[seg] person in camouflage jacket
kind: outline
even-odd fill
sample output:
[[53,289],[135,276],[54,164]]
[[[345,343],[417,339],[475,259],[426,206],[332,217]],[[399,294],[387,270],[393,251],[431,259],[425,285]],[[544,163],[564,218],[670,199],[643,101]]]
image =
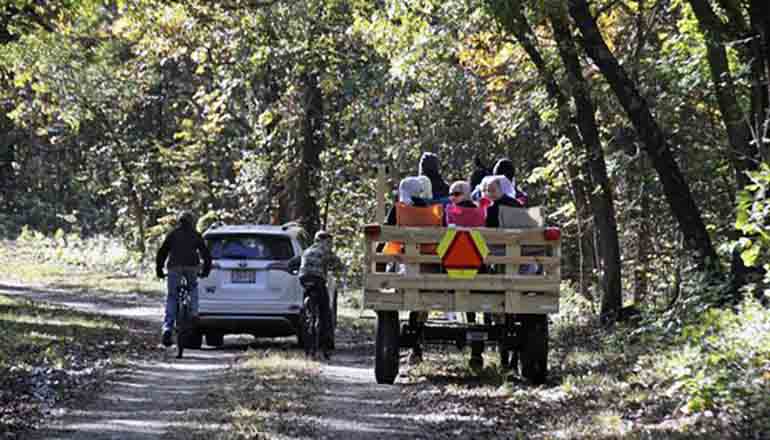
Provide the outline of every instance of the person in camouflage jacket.
[[314,244],[303,252],[299,272],[299,279],[305,290],[305,297],[309,294],[309,286],[315,285],[319,286],[316,292],[319,305],[321,330],[320,338],[323,355],[328,359],[331,353],[332,320],[329,296],[326,286],[327,273],[329,270],[342,269],[342,262],[332,250],[333,242],[332,235],[325,231],[320,231],[315,234]]

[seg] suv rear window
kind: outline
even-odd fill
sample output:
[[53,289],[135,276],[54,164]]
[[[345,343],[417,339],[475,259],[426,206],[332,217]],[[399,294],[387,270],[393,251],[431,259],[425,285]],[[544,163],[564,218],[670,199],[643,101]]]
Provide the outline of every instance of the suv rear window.
[[207,244],[213,259],[284,260],[288,260],[294,256],[294,251],[290,239],[286,236],[263,234],[240,234],[236,235],[219,235],[206,237]]

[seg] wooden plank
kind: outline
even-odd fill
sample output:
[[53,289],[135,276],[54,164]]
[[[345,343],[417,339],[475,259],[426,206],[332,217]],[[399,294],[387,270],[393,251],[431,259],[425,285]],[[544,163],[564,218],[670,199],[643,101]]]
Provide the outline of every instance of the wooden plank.
[[[456,228],[460,230],[475,230],[482,234],[487,244],[502,244],[515,243],[537,245],[545,245],[558,243],[558,241],[546,241],[544,238],[544,228],[514,229],[489,228],[481,227],[479,228]],[[387,225],[380,225],[381,232],[378,241],[398,241],[418,243],[432,243],[439,242],[446,232],[448,228],[440,227],[402,227]]]
[[412,289],[407,291],[387,292],[376,290],[366,290],[364,297],[364,306],[377,310],[442,311],[468,312],[513,313],[531,313],[536,314],[557,313],[559,309],[558,295],[553,293],[530,295],[519,292],[508,292],[496,294],[488,294],[470,293],[466,291],[452,292],[422,292]]
[[403,294],[404,300],[404,308],[411,311],[429,311],[433,310],[440,311],[450,311],[454,310],[454,294],[445,292],[406,292]]
[[560,280],[538,276],[515,275],[503,277],[499,275],[477,275],[473,280],[465,280],[451,279],[445,274],[422,274],[418,277],[406,277],[395,274],[382,274],[378,273],[369,275],[366,280],[366,288],[373,289],[391,288],[404,289],[445,290],[466,290],[531,291],[546,291],[559,292]]
[[364,307],[376,310],[405,310],[404,303],[404,294],[400,291],[385,291],[364,289]]
[[[556,257],[542,257],[538,256],[524,257],[493,256],[489,255],[484,260],[484,264],[538,264],[546,266],[551,265],[560,265],[560,258]],[[403,254],[397,255],[373,254],[371,257],[372,261],[377,262],[420,263],[441,263],[441,257],[434,255],[420,255],[408,256]]]
[[507,312],[510,310],[517,310],[521,308],[521,292],[511,291],[505,292],[505,303],[503,308],[505,312],[512,313],[516,312]]
[[530,313],[535,314],[558,313],[559,309],[559,298],[558,293],[548,292],[533,294],[526,292],[507,292],[505,302],[505,313]]
[[374,258],[374,250],[373,248],[375,244],[373,242],[366,240],[363,241],[364,253],[364,269],[365,267],[364,276],[365,278],[368,273],[372,273],[376,272],[376,267],[375,269],[376,262]]
[[467,290],[458,290],[460,291],[455,291],[454,296],[454,306],[455,310],[460,311],[465,311],[469,309],[471,300],[470,296],[470,292]]
[[377,168],[376,191],[376,210],[375,214],[377,219],[385,219],[385,194],[387,191],[386,177],[386,173],[385,166],[382,165]]
[[[506,244],[506,257],[521,257],[521,246],[517,243],[515,244]],[[517,264],[508,263],[506,266],[506,277],[510,278],[519,273],[519,265]]]
[[419,274],[419,263],[411,262],[415,259],[413,258],[419,255],[418,245],[413,243],[405,243],[405,256],[411,260],[411,261],[406,263],[406,276],[415,276]]
[[505,296],[503,293],[493,294],[470,293],[468,297],[468,302],[465,308],[456,307],[456,311],[467,312],[503,312],[505,309]]

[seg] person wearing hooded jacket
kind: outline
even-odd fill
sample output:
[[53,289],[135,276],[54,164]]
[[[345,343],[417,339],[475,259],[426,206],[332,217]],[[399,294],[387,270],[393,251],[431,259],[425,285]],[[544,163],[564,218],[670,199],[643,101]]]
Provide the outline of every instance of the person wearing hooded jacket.
[[503,206],[522,207],[522,205],[517,199],[513,198],[513,187],[509,179],[503,175],[497,175],[486,178],[484,184],[484,194],[488,199],[492,201],[492,205],[487,208],[486,227],[500,227],[499,220],[499,207]]
[[[406,205],[421,207],[428,206],[430,200],[434,198],[434,194],[432,190],[432,183],[429,177],[421,175],[417,176],[404,177],[399,184],[399,202]],[[409,318],[410,324],[416,331],[415,343],[409,356],[409,363],[413,364],[420,363],[423,358],[422,346],[424,337],[424,323],[427,318],[427,312],[421,312],[409,311]],[[398,206],[394,205],[388,214],[386,224],[393,225],[397,225],[397,210]],[[383,250],[380,247],[378,251]]]
[[321,348],[325,358],[329,359],[331,355],[332,343],[332,312],[329,302],[329,295],[326,287],[327,271],[343,268],[341,260],[333,251],[333,236],[326,231],[321,230],[314,235],[314,243],[302,253],[299,271],[299,279],[307,295],[309,286],[315,285],[320,287],[317,293],[320,316],[320,334]]
[[[162,329],[162,342],[164,346],[171,346],[172,329],[176,318],[177,304],[177,289],[182,277],[186,278],[190,289],[192,314],[193,320],[197,320],[198,310],[198,296],[197,281],[199,273],[204,278],[209,275],[212,263],[211,255],[201,235],[194,226],[194,216],[189,212],[183,212],[178,218],[176,227],[166,236],[156,255],[156,275],[161,279],[166,278],[163,268],[167,266],[167,293],[164,318]],[[200,271],[200,262],[203,258],[203,267]]]
[[431,182],[433,200],[447,199],[449,195],[449,186],[440,174],[440,166],[438,156],[430,152],[424,152],[420,158],[418,174],[429,178]]
[[496,163],[492,170],[493,175],[504,175],[511,183],[511,191],[510,196],[516,200],[522,208],[528,204],[528,195],[517,186],[515,178],[515,167],[512,161],[507,158],[501,158]]
[[[413,176],[405,177],[399,184],[399,197],[398,201],[407,205],[421,207],[428,206],[430,201],[433,197],[432,187],[432,183],[427,176]],[[385,222],[388,225],[396,225],[397,219],[397,207],[395,204],[388,213]]]

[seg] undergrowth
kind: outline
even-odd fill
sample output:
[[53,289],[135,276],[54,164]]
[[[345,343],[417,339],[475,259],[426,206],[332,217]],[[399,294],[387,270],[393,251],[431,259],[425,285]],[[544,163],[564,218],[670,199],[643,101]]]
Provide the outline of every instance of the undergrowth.
[[147,263],[142,261],[140,253],[129,250],[122,241],[115,238],[101,235],[85,238],[75,233],[65,233],[60,228],[51,236],[47,236],[37,231],[24,227],[15,244],[20,257],[25,257],[38,262],[47,262],[78,267],[90,270],[116,272],[126,274],[136,274],[146,269]]

